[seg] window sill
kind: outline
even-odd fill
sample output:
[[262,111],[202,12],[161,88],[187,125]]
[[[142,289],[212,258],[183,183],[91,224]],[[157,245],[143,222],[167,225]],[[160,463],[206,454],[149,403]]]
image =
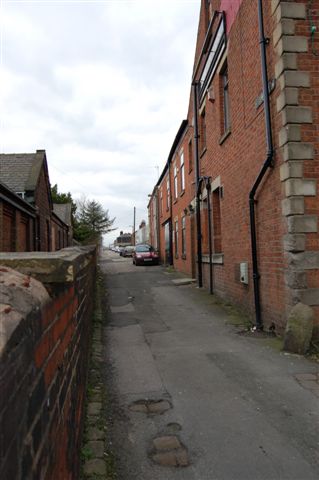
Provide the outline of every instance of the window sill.
[[207,147],[204,147],[200,154],[200,158],[202,158],[205,154],[207,150]]
[[222,136],[219,141],[219,143],[220,145],[224,143],[224,141],[228,138],[231,133],[231,129],[229,128]]
[[177,203],[178,199],[175,199],[173,202],[174,205]]
[[184,260],[186,260],[186,254],[182,254],[181,258]]
[[185,193],[185,189],[181,191],[180,196],[181,198]]
[[[216,254],[212,254],[212,263],[218,265],[223,265],[224,263],[224,254],[222,253],[214,253]],[[202,254],[202,263],[210,263],[210,259],[208,254],[204,254],[203,256]]]
[[175,255],[175,259],[178,259],[179,257],[176,253]]

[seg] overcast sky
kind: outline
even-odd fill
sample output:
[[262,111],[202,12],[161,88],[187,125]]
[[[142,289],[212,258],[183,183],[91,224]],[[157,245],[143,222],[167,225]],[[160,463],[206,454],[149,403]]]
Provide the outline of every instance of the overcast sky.
[[60,192],[70,191],[75,199],[84,194],[99,201],[116,219],[117,232],[106,237],[108,243],[122,230],[131,231],[133,222],[133,206],[137,208],[137,223],[147,216],[147,195],[151,192],[164,165],[176,133],[187,112],[200,4],[200,0],[68,0],[14,0],[0,0],[1,45],[0,96],[0,131],[1,153],[31,153],[38,149],[46,149],[51,185],[57,183]]

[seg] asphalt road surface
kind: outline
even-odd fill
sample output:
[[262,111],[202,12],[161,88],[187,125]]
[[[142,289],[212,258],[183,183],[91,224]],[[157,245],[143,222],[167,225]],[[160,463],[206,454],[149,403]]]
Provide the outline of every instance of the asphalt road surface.
[[228,315],[207,292],[197,289],[195,284],[178,286],[172,281],[179,277],[160,266],[135,267],[130,259],[124,259],[111,252],[102,254],[101,265],[106,278],[107,300],[107,325],[105,329],[107,386],[112,398],[112,447],[117,459],[118,479],[123,480],[305,480],[319,479],[319,406],[318,365],[298,356],[288,355],[273,348],[268,340],[238,334],[238,328],[228,324]]

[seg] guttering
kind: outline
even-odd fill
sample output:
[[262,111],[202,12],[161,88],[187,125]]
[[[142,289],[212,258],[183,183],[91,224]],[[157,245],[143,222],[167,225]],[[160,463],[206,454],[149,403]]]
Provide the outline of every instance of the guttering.
[[199,155],[199,148],[198,141],[199,137],[198,128],[198,83],[193,81],[192,85],[193,89],[194,115],[194,147],[195,169],[195,175],[196,197],[196,216],[197,238],[197,254],[198,276],[198,287],[203,287],[202,276],[202,244],[201,223],[200,200],[200,194],[199,189],[201,181],[200,178]]
[[258,14],[259,36],[263,89],[264,105],[265,125],[266,131],[267,153],[266,159],[261,169],[249,194],[250,223],[251,237],[251,248],[253,272],[254,296],[255,303],[256,329],[261,331],[263,328],[263,323],[261,313],[259,282],[260,278],[258,266],[257,238],[256,231],[255,208],[255,197],[257,190],[267,171],[272,165],[274,155],[274,151],[272,139],[272,132],[270,110],[269,93],[267,67],[266,49],[269,39],[265,38],[264,32],[262,0],[258,0]]

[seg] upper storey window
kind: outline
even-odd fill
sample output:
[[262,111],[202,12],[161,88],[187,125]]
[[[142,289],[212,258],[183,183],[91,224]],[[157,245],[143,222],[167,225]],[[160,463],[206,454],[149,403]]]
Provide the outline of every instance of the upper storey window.
[[230,124],[230,108],[229,104],[228,77],[228,69],[226,64],[221,74],[222,88],[222,96],[223,112],[222,110],[223,116],[223,133],[224,133],[230,130],[231,125]]
[[200,77],[199,86],[199,91],[200,99],[201,101],[204,97],[208,87],[216,71],[219,62],[226,48],[226,38],[225,21],[225,17],[223,13],[220,17],[218,25],[216,30],[213,36],[209,47],[205,64],[202,73]]
[[185,175],[184,158],[184,153],[185,152],[181,151],[180,156],[180,169],[181,187],[181,188],[182,193],[185,189]]
[[174,198],[177,199],[178,195],[178,182],[177,171],[177,167],[175,163],[174,168]]

